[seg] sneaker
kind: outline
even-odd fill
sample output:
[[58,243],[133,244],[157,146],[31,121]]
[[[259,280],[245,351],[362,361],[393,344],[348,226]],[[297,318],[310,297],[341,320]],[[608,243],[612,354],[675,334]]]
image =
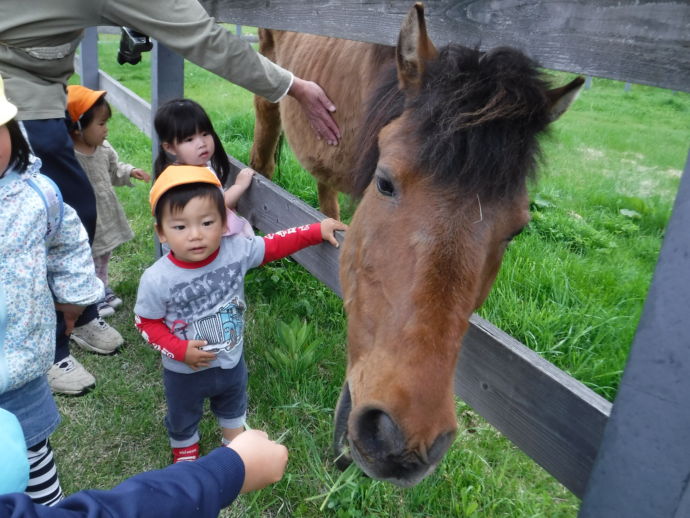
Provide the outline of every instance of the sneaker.
[[180,462],[197,460],[199,457],[199,443],[196,443],[190,446],[181,448],[172,448],[173,458],[173,464]]
[[99,354],[106,355],[114,354],[124,341],[119,332],[107,324],[101,317],[98,317],[81,326],[75,327],[70,337],[75,343],[83,349]]
[[80,396],[85,394],[95,386],[95,379],[72,355],[68,355],[66,358],[52,365],[47,374],[48,382],[53,392],[67,395]]
[[97,304],[98,315],[102,318],[113,315],[115,313],[115,309],[104,300]]
[[119,307],[123,302],[108,286],[105,290],[105,297],[104,301],[113,308]]

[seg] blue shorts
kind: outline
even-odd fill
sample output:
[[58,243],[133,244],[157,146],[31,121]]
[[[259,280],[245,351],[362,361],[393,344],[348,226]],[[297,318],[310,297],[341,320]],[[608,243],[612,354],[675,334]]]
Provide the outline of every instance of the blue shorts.
[[188,374],[174,372],[164,369],[164,385],[168,411],[164,422],[170,438],[171,446],[177,448],[190,446],[199,441],[198,426],[203,414],[203,407],[205,399],[209,398],[211,410],[218,420],[219,425],[224,428],[240,428],[246,420],[247,400],[247,385],[248,375],[243,356],[233,369],[211,368]]
[[50,388],[48,384],[46,376],[41,376],[16,389],[0,394],[0,407],[10,412],[16,416],[22,428],[27,447],[31,447],[49,438],[60,422],[60,416]]

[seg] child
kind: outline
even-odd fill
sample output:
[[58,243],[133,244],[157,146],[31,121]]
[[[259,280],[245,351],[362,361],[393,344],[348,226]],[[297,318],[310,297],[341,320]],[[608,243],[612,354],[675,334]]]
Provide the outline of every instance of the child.
[[[97,219],[92,251],[97,274],[105,286],[105,297],[98,305],[99,317],[112,315],[122,301],[110,288],[108,277],[108,267],[112,252],[118,246],[132,239],[134,236],[112,186],[131,185],[130,177],[148,182],[150,178],[149,174],[142,170],[118,161],[118,155],[106,139],[108,133],[107,122],[112,116],[111,108],[105,98],[107,91],[95,91],[80,85],[69,85],[67,89],[67,123],[69,132],[74,144],[75,154],[78,161],[86,173],[93,187],[96,197]],[[95,353],[88,340],[83,339],[78,328],[72,337],[79,345]]]
[[246,386],[247,374],[243,356],[243,333],[245,308],[243,279],[247,270],[326,240],[338,247],[333,231],[347,229],[346,225],[330,218],[318,223],[290,229],[263,237],[235,235],[223,236],[226,214],[219,179],[206,167],[170,166],[162,172],[151,189],[150,201],[159,240],[169,245],[171,252],[161,258],[144,272],[140,282],[135,309],[137,327],[147,341],[162,354],[165,390],[168,412],[165,420],[173,453],[173,462],[196,459],[199,455],[198,424],[202,415],[204,399],[208,398],[223,431],[223,443],[228,443],[244,429],[247,404]]
[[31,468],[27,492],[35,502],[51,505],[63,498],[48,438],[58,425],[60,418],[45,374],[53,364],[56,340],[56,309],[63,312],[68,334],[84,307],[103,298],[103,285],[95,274],[86,232],[74,210],[62,202],[59,191],[53,182],[39,173],[41,162],[31,154],[18,122],[13,119],[18,109],[5,98],[3,83],[0,77],[0,407],[16,416],[22,427]]
[[[160,106],[154,119],[154,126],[159,139],[159,152],[154,165],[154,175],[155,179],[168,165],[182,165],[205,166],[212,170],[219,178],[222,187],[226,184],[230,170],[230,163],[219,137],[215,131],[209,117],[199,104],[189,99],[174,99]],[[254,235],[251,225],[243,218],[237,215],[235,211],[239,199],[251,183],[254,172],[251,168],[243,168],[238,174],[233,185],[225,191],[225,204],[227,208],[227,235],[240,234],[250,237]]]

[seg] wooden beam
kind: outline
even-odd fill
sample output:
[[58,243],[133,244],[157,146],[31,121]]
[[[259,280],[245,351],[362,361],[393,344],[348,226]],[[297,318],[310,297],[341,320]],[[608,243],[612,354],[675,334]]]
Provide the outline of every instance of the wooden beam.
[[146,136],[151,137],[152,133],[151,106],[149,103],[103,71],[99,71],[99,77],[100,89],[108,91],[107,100],[115,107]]
[[455,386],[456,394],[574,494],[582,499],[594,463],[611,407],[611,403],[556,367],[529,348],[478,315],[473,315],[470,328],[464,339],[456,369]]
[[[690,92],[690,3],[686,0],[648,0],[624,2],[617,0],[463,0],[429,0],[424,3],[429,33],[438,46],[452,42],[484,49],[505,45],[521,48],[546,68]],[[200,0],[210,14],[222,22],[303,32],[392,45],[396,43],[402,19],[413,4],[412,0],[354,0],[297,2],[290,0]]]
[[690,244],[686,231],[690,226],[690,152],[672,213],[665,235],[658,262],[611,415],[579,515],[583,518],[605,518],[615,516],[630,518],[666,517],[679,518],[690,516],[690,412],[687,407],[690,390],[690,321],[687,316],[690,303]]

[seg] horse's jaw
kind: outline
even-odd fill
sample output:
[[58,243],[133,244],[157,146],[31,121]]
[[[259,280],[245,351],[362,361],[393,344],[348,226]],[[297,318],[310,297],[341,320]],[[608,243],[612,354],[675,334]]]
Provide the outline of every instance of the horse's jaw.
[[[348,424],[352,410],[352,400],[347,380],[341,392],[335,413],[333,446],[335,451],[337,468],[344,470],[353,462],[370,478],[388,482],[401,487],[412,487],[433,472],[454,439],[456,433],[450,432],[438,437],[422,458],[418,453],[408,450],[401,432],[387,416],[379,416],[376,427],[389,429],[387,442],[388,452],[380,453],[370,447],[366,448],[361,446],[360,441],[352,438],[348,432]],[[358,413],[363,415],[367,411]]]

